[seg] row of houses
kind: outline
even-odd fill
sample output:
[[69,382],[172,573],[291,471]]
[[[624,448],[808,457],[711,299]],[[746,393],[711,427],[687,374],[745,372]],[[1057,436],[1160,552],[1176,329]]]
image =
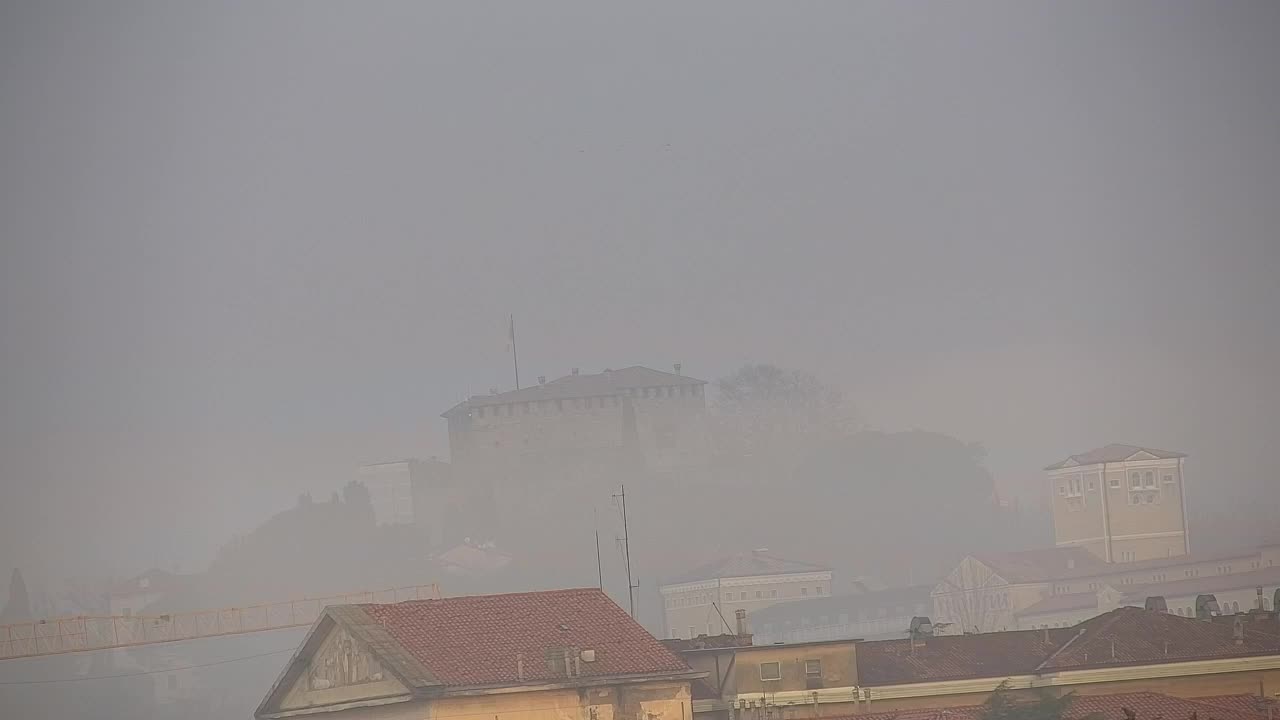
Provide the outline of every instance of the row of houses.
[[569,590],[329,607],[280,674],[255,715],[260,720],[318,715],[330,720],[492,718],[496,720],[784,720],[805,718],[976,717],[978,707],[1001,685],[1019,699],[1039,690],[1077,693],[1080,712],[1104,711],[1117,718],[1120,707],[1137,708],[1165,717],[1201,712],[1218,719],[1263,720],[1280,690],[1280,623],[1273,611],[1203,619],[1138,608],[1119,608],[1071,627],[961,635],[936,635],[926,618],[917,618],[908,637],[873,641],[843,640],[759,645],[750,634],[737,633],[657,641],[603,593],[594,589]]

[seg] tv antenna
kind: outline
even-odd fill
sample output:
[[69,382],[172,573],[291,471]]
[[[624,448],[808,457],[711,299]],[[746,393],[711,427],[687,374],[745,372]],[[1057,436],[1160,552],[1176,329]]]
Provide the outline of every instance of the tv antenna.
[[620,500],[621,510],[624,528],[624,533],[623,537],[625,562],[627,578],[630,614],[633,619],[635,618],[635,599],[634,590],[640,586],[633,581],[629,548],[629,534],[626,505],[625,483],[622,483],[620,494],[616,494],[611,497]]

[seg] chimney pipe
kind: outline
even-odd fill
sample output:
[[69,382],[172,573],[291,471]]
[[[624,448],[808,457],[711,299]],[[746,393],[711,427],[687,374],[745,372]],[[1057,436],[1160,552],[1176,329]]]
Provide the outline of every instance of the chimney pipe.
[[740,608],[735,611],[735,618],[736,634],[740,636],[746,635],[747,631],[746,622],[746,610]]

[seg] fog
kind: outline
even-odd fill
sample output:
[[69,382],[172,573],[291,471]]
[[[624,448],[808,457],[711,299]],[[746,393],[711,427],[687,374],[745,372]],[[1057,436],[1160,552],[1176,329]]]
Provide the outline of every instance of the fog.
[[[34,593],[52,596],[72,580],[123,580],[151,568],[223,575],[228,603],[300,588],[253,586],[219,552],[310,495],[322,503],[356,478],[358,466],[412,457],[450,459],[444,411],[470,396],[515,389],[507,326],[514,315],[522,383],[639,365],[705,380],[707,405],[720,418],[718,381],[757,363],[807,373],[841,397],[840,410],[798,430],[799,445],[693,476],[601,474],[554,510],[505,527],[500,549],[528,548],[503,578],[474,584],[433,576],[425,540],[381,571],[319,566],[304,577],[343,582],[440,582],[443,593],[596,583],[593,529],[600,527],[608,588],[624,600],[615,492],[627,480],[633,555],[650,626],[660,630],[656,583],[713,556],[760,547],[901,583],[930,581],[951,560],[928,550],[955,541],[1012,549],[1052,543],[1043,466],[1112,441],[1185,451],[1192,533],[1209,548],[1257,543],[1280,510],[1271,456],[1280,420],[1280,131],[1280,6],[1268,2],[682,4],[4,2],[0,16],[0,598],[15,567]],[[993,494],[1020,507],[1020,528],[971,536],[973,516],[882,531],[894,554],[843,547],[840,532],[806,528],[806,511],[841,498],[866,512],[900,497],[988,505]],[[973,452],[971,492],[957,491],[951,472],[967,447]],[[921,462],[911,476],[882,481],[904,456]],[[861,429],[866,456],[833,451]]]

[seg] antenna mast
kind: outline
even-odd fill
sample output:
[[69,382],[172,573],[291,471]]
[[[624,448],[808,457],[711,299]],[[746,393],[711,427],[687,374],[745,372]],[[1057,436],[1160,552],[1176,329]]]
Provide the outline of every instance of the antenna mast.
[[520,389],[518,365],[518,358],[516,344],[516,337],[514,327],[514,318],[513,314],[509,316],[509,337],[513,358],[513,362],[515,385],[516,390]]
[[629,535],[626,505],[625,483],[622,483],[620,494],[612,496],[615,498],[620,498],[622,517],[624,525],[624,552],[627,577],[630,612],[631,617],[634,619],[635,615],[635,602],[634,591],[638,586],[632,579],[631,564],[629,550]]
[[600,591],[603,591],[603,579],[600,547],[599,538],[598,519],[597,521],[595,508],[593,508],[593,522],[595,526],[595,546],[597,558],[598,582]]

